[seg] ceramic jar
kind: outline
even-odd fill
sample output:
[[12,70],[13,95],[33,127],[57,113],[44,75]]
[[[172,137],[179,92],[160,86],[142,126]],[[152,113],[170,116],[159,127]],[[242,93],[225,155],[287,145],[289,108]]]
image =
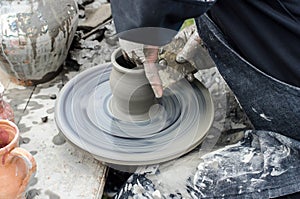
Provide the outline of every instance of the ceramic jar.
[[0,120],[0,159],[1,157],[0,166],[0,199],[21,199],[25,198],[25,191],[30,179],[34,174],[36,170],[36,163],[33,157],[30,153],[23,149],[18,147],[19,137],[19,131],[17,127],[13,122],[6,120]]
[[45,82],[51,79],[57,75],[66,57],[77,27],[78,21],[78,10],[77,5],[74,0],[46,0],[48,1],[33,0],[29,1],[25,0],[0,0],[0,67],[14,80],[19,84],[28,85],[36,84]]
[[131,69],[124,66],[124,59],[122,62],[122,54],[120,48],[113,52],[111,58],[112,66],[112,70],[110,76],[110,85],[112,92],[112,97],[110,105],[111,110],[114,116],[119,119],[127,121],[133,121],[145,120],[149,118],[148,113],[151,106],[155,104],[155,96],[147,79],[145,75],[144,67],[136,67]]

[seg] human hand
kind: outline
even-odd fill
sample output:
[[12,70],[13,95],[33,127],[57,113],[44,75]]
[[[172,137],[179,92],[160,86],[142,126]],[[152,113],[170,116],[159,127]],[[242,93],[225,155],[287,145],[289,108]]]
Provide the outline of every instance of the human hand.
[[175,39],[182,40],[185,44],[181,50],[178,53],[176,57],[176,62],[180,64],[184,64],[188,62],[193,65],[193,67],[197,69],[197,70],[208,69],[214,67],[215,65],[210,56],[207,49],[206,48],[197,31],[197,28],[195,24],[184,29],[178,33],[175,37]]
[[[168,86],[169,84],[167,81],[173,82],[187,75],[187,74],[195,71],[195,68],[200,69],[211,67],[212,64],[207,62],[204,54],[206,53],[201,46],[202,43],[197,31],[195,24],[182,30],[176,35],[171,43],[175,44],[165,48],[166,50],[171,52],[170,56],[163,56],[169,68],[174,68],[176,72],[173,71],[174,74],[171,76],[175,76],[174,81],[167,78],[162,78],[167,80],[162,81],[159,75],[157,66],[159,65],[157,62],[159,56],[158,55],[159,47],[155,46],[146,45],[125,40],[120,39],[120,44],[121,48],[125,51],[125,57],[128,57],[129,60],[139,66],[143,65],[145,70],[145,74],[150,83],[156,97],[158,98],[162,97],[163,93],[163,86]],[[182,47],[177,45],[178,42],[183,43]],[[176,56],[171,56],[172,52],[176,54]],[[180,75],[175,75],[178,73]]]
[[156,97],[157,98],[161,98],[163,94],[163,89],[161,80],[158,72],[157,65],[158,54],[159,48],[156,46],[146,46],[144,49],[145,59],[144,63],[143,63],[145,71],[145,74],[149,82]]
[[190,25],[192,26],[187,27],[178,33],[175,37],[175,39],[182,39],[185,43],[185,44],[182,50],[177,54],[176,59],[177,62],[182,64],[183,63],[187,62],[189,60],[193,60],[194,57],[200,46],[202,42],[202,41],[200,38],[195,25]]

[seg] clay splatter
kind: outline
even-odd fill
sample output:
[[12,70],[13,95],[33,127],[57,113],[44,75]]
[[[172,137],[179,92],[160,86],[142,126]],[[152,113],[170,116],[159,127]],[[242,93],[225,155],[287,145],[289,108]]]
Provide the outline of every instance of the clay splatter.
[[33,199],[36,197],[34,196],[39,196],[41,194],[41,190],[39,189],[33,189],[29,190],[26,194],[26,199]]
[[216,151],[210,153],[202,157],[203,161],[198,165],[198,169],[194,177],[189,180],[188,189],[190,194],[193,198],[212,197],[225,197],[231,195],[240,195],[251,194],[251,198],[261,198],[268,197],[270,187],[278,186],[280,184],[291,183],[283,179],[287,179],[293,172],[298,171],[299,167],[300,159],[294,157],[299,157],[299,152],[294,149],[300,146],[298,145],[291,145],[290,139],[281,135],[265,131],[247,131],[245,134],[244,140],[234,145],[230,145]]
[[19,142],[20,146],[22,144],[28,144],[30,142],[30,138],[24,137],[26,138],[24,138],[20,136],[20,141]]
[[65,137],[63,136],[61,132],[59,133],[55,136],[53,137],[52,142],[56,145],[61,145],[65,143],[66,141]]
[[30,179],[29,186],[33,186],[37,184],[38,180],[38,178],[34,177]]
[[39,152],[36,151],[30,151],[31,155],[35,155]]
[[46,111],[49,115],[50,114],[54,113],[55,108],[51,108]]
[[34,97],[36,98],[34,99],[38,99],[45,100],[49,99],[49,96],[47,95],[39,95]]
[[49,190],[47,190],[46,189],[45,194],[49,196],[49,199],[60,199],[60,196]]
[[22,123],[20,123],[19,125],[18,123],[18,127],[19,129],[21,134],[26,132],[30,131],[31,127],[26,127],[26,125]]
[[31,111],[34,110],[38,110],[44,107],[44,105],[40,104],[37,102],[31,100],[28,104],[28,106]]

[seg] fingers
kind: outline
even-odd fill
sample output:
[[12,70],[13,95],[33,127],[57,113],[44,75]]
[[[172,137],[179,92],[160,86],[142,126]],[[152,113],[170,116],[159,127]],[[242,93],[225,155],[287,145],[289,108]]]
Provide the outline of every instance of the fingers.
[[156,62],[158,58],[158,54],[159,48],[156,46],[152,46],[148,45],[146,46],[145,46],[143,51],[145,56],[145,62],[151,63],[155,63]]
[[144,64],[145,74],[152,88],[156,98],[161,98],[163,94],[163,89],[161,80],[158,73],[158,70],[155,63],[146,61]]
[[158,58],[158,54],[159,48],[156,46],[149,46],[149,45],[144,48],[145,60],[144,64],[145,74],[151,86],[156,98],[158,98],[162,97],[163,91],[162,83],[159,75],[158,70],[156,66],[156,62]]
[[199,36],[197,31],[195,31],[190,37],[182,50],[178,53],[176,57],[176,61],[179,63],[184,63],[192,58],[193,58],[194,55],[198,48],[201,43],[201,40]]
[[189,26],[180,31],[175,37],[175,39],[179,39],[180,38],[184,40],[185,41],[187,41],[195,31],[196,29],[195,25],[190,25],[192,26]]

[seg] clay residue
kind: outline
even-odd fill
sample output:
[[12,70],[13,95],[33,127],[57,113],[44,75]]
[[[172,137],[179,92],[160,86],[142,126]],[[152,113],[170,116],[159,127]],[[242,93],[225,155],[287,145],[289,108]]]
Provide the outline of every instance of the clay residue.
[[7,98],[14,111],[15,115],[15,123],[18,124],[21,119],[21,117],[25,116],[30,112],[27,110],[24,111],[24,106],[27,102],[32,92],[32,87],[27,87],[29,88],[23,89],[15,88],[7,90],[6,95]]
[[[75,4],[71,5],[69,1],[65,0],[61,0],[59,4],[54,4],[50,2],[48,4],[48,1],[39,2],[38,9],[42,14],[43,12],[43,18],[48,19],[48,23],[46,24],[50,27],[48,27],[49,31],[48,32],[51,38],[51,52],[54,50],[55,44],[56,39],[59,34],[60,30],[64,34],[64,38],[67,38],[66,45],[67,49],[70,42],[69,43],[69,38],[70,26],[73,20],[77,14],[76,6]],[[55,17],[52,16],[57,16]]]
[[24,137],[26,138],[24,138],[20,136],[19,144],[21,145],[24,144],[28,144],[30,142],[30,138]]
[[56,108],[51,108],[46,111],[49,115],[50,114],[54,113],[55,109]]
[[21,134],[22,134],[31,130],[31,127],[25,127],[27,126],[23,123],[19,123],[21,124],[18,124],[19,129]]
[[60,199],[60,196],[49,190],[47,190],[46,189],[45,194],[49,196],[49,199]]
[[38,102],[31,100],[28,104],[29,109],[32,110],[38,110],[44,107],[44,105],[38,103]]
[[31,156],[32,155],[36,155],[38,152],[34,150],[35,151],[30,151]]
[[45,100],[49,99],[49,95],[39,95],[34,97],[36,98],[34,99],[38,99]]
[[26,194],[26,199],[33,199],[36,197],[34,196],[39,196],[41,194],[41,190],[39,189],[30,189]]
[[34,177],[33,177],[30,179],[29,186],[33,186],[37,184],[38,180],[38,178]]
[[61,132],[60,132],[55,136],[53,137],[52,142],[56,145],[61,145],[65,143],[66,141],[65,137],[63,136]]

